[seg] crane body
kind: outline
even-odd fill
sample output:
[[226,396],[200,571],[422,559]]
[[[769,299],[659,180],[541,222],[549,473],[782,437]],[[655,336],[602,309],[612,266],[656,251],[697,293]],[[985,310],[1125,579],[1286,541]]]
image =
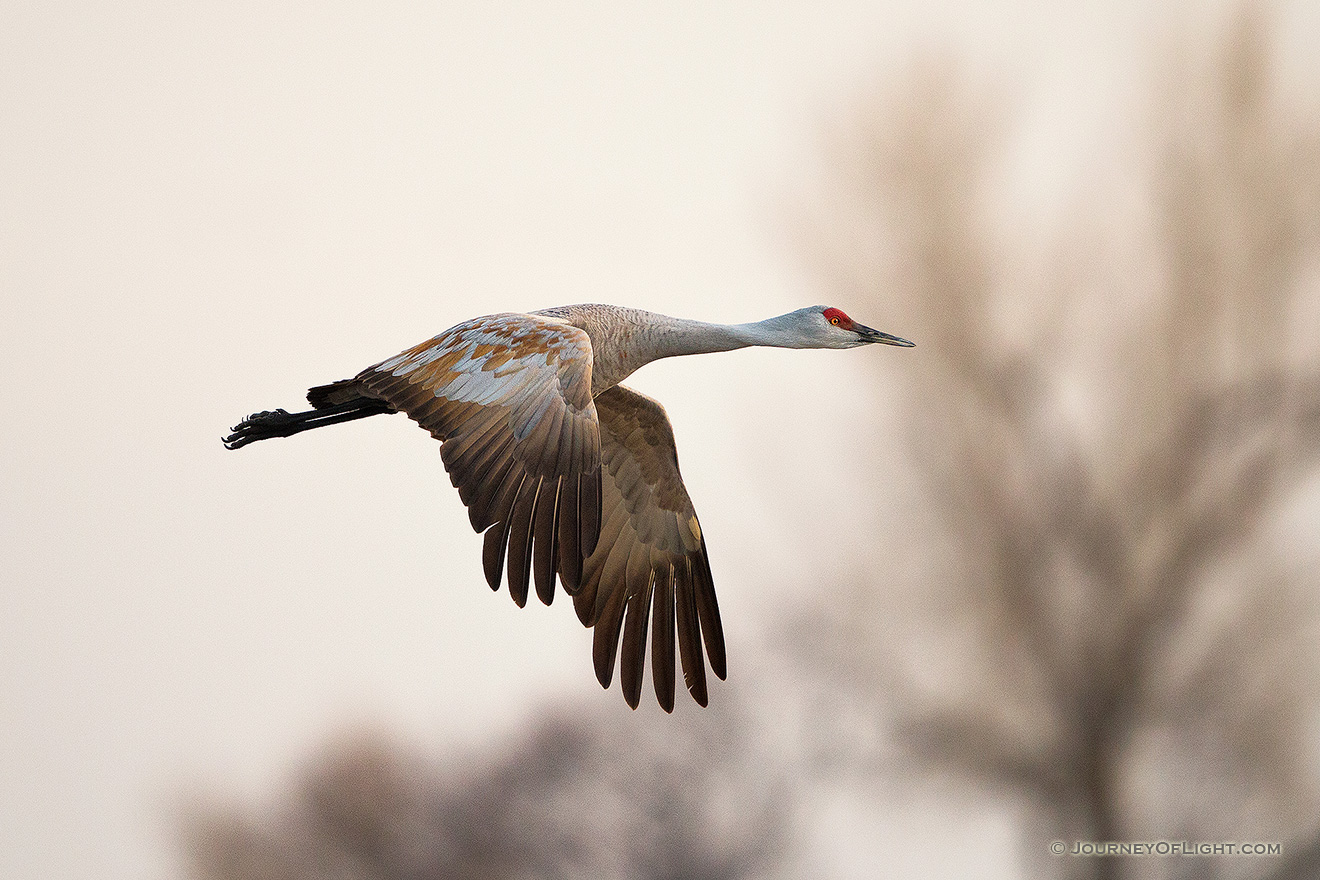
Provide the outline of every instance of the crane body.
[[676,646],[687,689],[699,705],[707,705],[706,660],[719,679],[726,676],[724,639],[703,533],[680,475],[672,429],[661,404],[618,383],[654,359],[762,346],[790,348],[851,348],[871,343],[911,347],[907,340],[860,325],[838,309],[816,305],[763,321],[744,324],[712,324],[611,305],[585,304],[473,318],[347,379],[309,389],[310,412],[267,411],[248,416],[224,441],[228,448],[374,415],[404,412],[441,442],[441,456],[476,531],[484,534],[483,566],[490,588],[498,590],[506,568],[511,597],[523,606],[533,583],[540,601],[551,604],[556,575],[584,624],[593,628],[593,660],[599,682],[608,688],[617,658],[624,697],[634,709],[639,702],[649,637],[653,686],[661,707],[673,711]]

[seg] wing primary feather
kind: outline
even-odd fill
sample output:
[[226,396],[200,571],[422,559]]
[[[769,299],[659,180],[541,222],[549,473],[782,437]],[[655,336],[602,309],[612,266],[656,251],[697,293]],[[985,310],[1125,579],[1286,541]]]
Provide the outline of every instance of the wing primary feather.
[[487,530],[483,548],[483,566],[488,583],[493,591],[498,591],[500,583],[512,522],[512,509],[527,478],[525,472],[516,472],[516,480],[508,480],[502,490],[503,499],[497,509],[499,513],[497,523]]
[[626,512],[620,511],[621,524],[618,533],[620,537],[608,545],[607,556],[603,563],[596,600],[596,616],[598,620],[605,612],[605,607],[614,593],[622,593],[626,596],[626,565],[632,539],[622,537],[632,529],[626,523]]
[[[622,639],[620,680],[625,699],[634,710],[639,703],[644,674],[646,641],[652,592],[652,573],[647,559],[640,569],[631,564],[631,559],[628,571],[628,598]],[[643,556],[649,556],[647,548],[637,545]]]
[[675,681],[674,630],[675,625],[674,586],[674,567],[671,561],[664,560],[655,575],[653,599],[651,644],[652,652],[651,665],[653,684],[659,704],[667,712],[672,712],[674,705]]
[[511,516],[512,521],[508,549],[509,594],[520,608],[526,605],[532,562],[533,519],[544,478],[536,477],[525,482],[515,503]]
[[497,433],[459,455],[446,455],[445,451],[449,446],[442,446],[442,458],[453,482],[465,506],[471,507],[484,486],[486,475],[492,463],[499,461],[499,455],[507,455],[513,444],[509,437],[502,438]]
[[690,559],[684,558],[684,565],[675,574],[675,598],[678,647],[686,685],[690,693],[699,705],[706,706],[708,702],[704,663],[695,605],[692,594]]
[[498,447],[502,439],[507,439],[507,432],[502,435],[498,419],[483,418],[480,423],[466,427],[464,433],[453,436],[442,444],[441,456],[455,486],[466,504],[473,486],[472,477],[484,454],[488,453],[492,446]]
[[581,552],[584,558],[589,557],[595,552],[599,540],[602,522],[603,497],[602,486],[602,472],[604,465],[598,462],[593,469],[583,474],[585,485],[579,496],[581,514],[579,519]]
[[719,679],[724,680],[727,674],[724,636],[708,558],[703,537],[699,555],[693,567],[694,571],[693,595],[703,639],[710,666]]
[[578,504],[579,498],[580,476],[569,474],[561,479],[558,506],[558,565],[561,582],[569,595],[575,595],[581,587],[582,561],[579,540],[579,513]]
[[495,432],[489,438],[474,446],[468,455],[460,462],[456,460],[456,466],[462,467],[478,485],[487,481],[489,473],[503,460],[514,447],[514,441],[507,433]]
[[474,450],[475,455],[461,464],[455,463],[455,473],[462,472],[466,483],[475,489],[470,494],[473,499],[479,498],[478,492],[491,485],[501,468],[512,456],[514,445],[512,438],[506,435],[496,435]]
[[[500,434],[503,420],[484,412],[474,417],[476,424],[464,425],[465,430],[462,434],[451,437],[442,447],[442,458],[448,466],[458,465],[470,455],[475,447],[486,443]],[[444,404],[448,402],[441,398],[436,398],[423,405],[420,416],[431,416],[431,409],[442,410]]]
[[584,564],[584,585],[574,600],[575,608],[582,623],[586,626],[593,626],[597,618],[611,584],[603,579],[608,560],[619,539],[627,519],[626,512],[616,508],[601,530],[600,542],[597,549],[601,552],[593,554]]
[[608,688],[612,679],[626,600],[626,589],[622,583],[607,591],[607,597],[604,606],[598,614],[593,631],[593,661],[598,680],[603,687]]
[[503,524],[494,524],[485,533],[483,541],[483,567],[486,579],[492,591],[498,591],[500,586],[504,559],[504,549],[506,545],[506,530]]
[[469,517],[474,529],[480,532],[501,519],[502,507],[505,501],[506,484],[512,480],[516,480],[516,475],[524,470],[518,465],[510,450],[506,450],[502,459],[498,461],[489,474],[483,477],[469,510]]
[[580,622],[586,627],[591,627],[594,623],[595,586],[591,581],[587,581],[573,597],[574,608]]
[[538,500],[534,524],[535,540],[533,548],[533,569],[536,592],[543,604],[550,605],[554,597],[555,572],[557,565],[557,534],[558,500],[562,478],[552,478],[543,487],[544,497]]
[[[448,421],[444,416],[446,400],[429,395],[395,392],[388,395],[391,400],[396,401],[398,406],[406,411],[410,417],[429,430],[433,437],[443,442],[448,436]],[[380,389],[388,391],[390,387],[386,386]]]

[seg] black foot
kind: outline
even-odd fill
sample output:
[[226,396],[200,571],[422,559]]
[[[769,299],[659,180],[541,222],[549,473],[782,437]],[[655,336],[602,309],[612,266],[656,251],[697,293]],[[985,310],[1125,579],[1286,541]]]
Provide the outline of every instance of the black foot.
[[302,430],[302,425],[306,420],[302,414],[292,414],[282,408],[272,411],[265,411],[250,415],[231,429],[232,433],[223,439],[225,447],[232,450],[240,448],[252,442],[273,437],[289,436]]
[[380,399],[360,397],[334,405],[297,413],[290,413],[283,409],[262,412],[251,415],[231,429],[233,433],[222,439],[227,449],[237,449],[255,441],[277,437],[286,437],[311,429],[372,416],[397,412],[393,406]]

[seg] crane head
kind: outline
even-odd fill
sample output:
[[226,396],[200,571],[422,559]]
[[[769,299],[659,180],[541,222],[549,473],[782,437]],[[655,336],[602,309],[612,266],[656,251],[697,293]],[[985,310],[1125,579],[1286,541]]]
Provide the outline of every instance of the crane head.
[[906,347],[914,347],[914,343],[896,336],[857,323],[841,310],[833,307],[821,307],[819,314],[827,323],[832,337],[839,343],[836,347],[853,347],[866,344],[877,343]]

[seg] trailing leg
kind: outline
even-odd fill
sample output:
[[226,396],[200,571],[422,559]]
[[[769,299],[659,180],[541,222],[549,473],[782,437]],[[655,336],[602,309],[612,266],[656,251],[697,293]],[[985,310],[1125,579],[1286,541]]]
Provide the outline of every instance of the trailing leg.
[[388,403],[376,398],[359,397],[343,402],[304,412],[290,413],[282,409],[257,413],[249,416],[231,429],[233,433],[223,439],[227,449],[237,449],[256,441],[277,437],[286,437],[304,431],[381,414],[391,414],[398,411]]

